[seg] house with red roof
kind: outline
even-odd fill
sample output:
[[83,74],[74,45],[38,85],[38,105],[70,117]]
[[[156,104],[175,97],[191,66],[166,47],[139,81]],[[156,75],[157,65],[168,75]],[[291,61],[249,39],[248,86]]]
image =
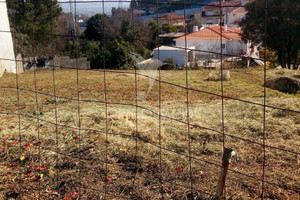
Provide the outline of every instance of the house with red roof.
[[[214,25],[204,29],[179,37],[175,39],[176,45],[178,47],[195,47],[196,55],[201,55],[205,56],[209,55],[218,55],[221,51],[222,46],[222,52],[225,54],[241,55],[245,54],[246,50],[246,44],[242,40],[242,30],[235,28],[224,26]],[[222,45],[220,44],[222,40]],[[213,54],[211,52],[217,53]]]
[[164,16],[160,17],[157,20],[159,25],[160,24],[166,24],[179,25],[183,26],[185,24],[185,20],[184,16],[175,14],[171,13],[173,14],[168,14]]

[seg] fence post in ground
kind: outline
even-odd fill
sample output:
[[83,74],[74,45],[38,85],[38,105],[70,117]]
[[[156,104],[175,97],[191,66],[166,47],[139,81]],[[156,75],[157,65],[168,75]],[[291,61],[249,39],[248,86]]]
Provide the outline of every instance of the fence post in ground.
[[236,154],[233,150],[233,149],[228,148],[224,148],[223,156],[222,161],[222,166],[219,177],[218,181],[217,190],[214,199],[216,200],[220,200],[223,194],[224,187],[225,185],[225,181],[229,165],[232,157],[236,155]]

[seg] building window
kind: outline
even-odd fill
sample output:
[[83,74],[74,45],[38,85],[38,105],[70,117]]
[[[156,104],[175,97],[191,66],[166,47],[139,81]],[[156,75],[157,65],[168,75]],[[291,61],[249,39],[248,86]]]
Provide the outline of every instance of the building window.
[[206,22],[208,24],[213,24],[213,19],[207,19]]
[[212,16],[213,15],[213,11],[207,11],[206,14],[208,16]]
[[222,49],[225,49],[226,48],[226,44],[222,44]]

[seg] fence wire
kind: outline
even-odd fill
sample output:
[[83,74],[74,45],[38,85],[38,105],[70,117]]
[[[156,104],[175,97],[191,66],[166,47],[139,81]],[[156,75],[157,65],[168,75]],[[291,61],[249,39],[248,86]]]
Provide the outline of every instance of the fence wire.
[[[139,158],[142,146],[147,145],[154,149],[158,150],[158,157],[157,172],[153,176],[153,180],[159,180],[153,184],[161,199],[179,199],[179,196],[167,196],[177,188],[182,188],[188,199],[213,198],[215,191],[209,191],[197,186],[198,183],[193,180],[196,175],[193,165],[198,162],[206,168],[222,169],[221,158],[213,160],[193,155],[192,150],[192,139],[191,130],[204,131],[210,131],[221,137],[222,149],[229,147],[228,140],[241,141],[248,145],[253,145],[258,149],[262,149],[261,176],[250,174],[234,169],[229,169],[230,173],[261,185],[259,198],[266,199],[266,188],[270,186],[274,187],[278,190],[293,192],[300,196],[300,187],[289,187],[286,183],[278,184],[266,179],[268,154],[272,151],[290,154],[299,160],[300,152],[296,150],[288,149],[266,143],[267,139],[266,128],[267,123],[266,118],[267,109],[289,112],[295,114],[300,114],[299,110],[267,104],[267,92],[266,88],[267,74],[267,62],[277,62],[267,58],[267,28],[268,10],[276,8],[288,8],[281,5],[277,7],[268,6],[268,0],[266,0],[263,8],[265,13],[264,24],[264,57],[256,60],[264,61],[263,76],[263,103],[256,102],[226,94],[222,77],[219,85],[221,94],[212,92],[205,89],[194,88],[189,80],[189,75],[194,72],[185,67],[184,75],[185,81],[183,85],[162,80],[162,69],[158,67],[158,78],[140,73],[136,67],[131,71],[114,70],[107,68],[105,54],[103,58],[102,68],[94,71],[104,76],[99,75],[98,84],[103,84],[103,100],[89,98],[87,99],[81,98],[81,81],[85,80],[79,73],[84,70],[79,68],[77,61],[74,67],[58,66],[52,64],[52,93],[44,92],[39,88],[38,81],[39,72],[35,67],[33,73],[33,89],[26,88],[20,85],[20,74],[16,73],[15,78],[15,86],[9,85],[0,85],[0,90],[16,90],[16,110],[0,110],[0,114],[7,117],[17,117],[18,137],[10,138],[1,135],[0,140],[10,143],[19,142],[18,159],[13,160],[10,164],[0,162],[3,168],[16,168],[19,177],[14,179],[15,191],[20,199],[107,199],[113,198],[118,199],[142,199],[143,195],[138,192],[148,185],[139,185],[141,177],[139,166],[157,166]],[[263,109],[262,126],[262,136],[261,141],[252,140],[245,137],[232,134],[226,130],[226,121],[225,104],[226,100],[257,106]],[[221,130],[191,122],[192,118],[190,114],[192,110],[190,95],[194,93],[214,96],[221,104]],[[113,148],[108,138],[112,136],[128,140],[134,140],[134,154],[132,176],[127,178],[132,180],[132,184],[117,188],[113,180],[121,176],[123,172],[117,173],[113,179],[111,170],[117,167],[126,168],[128,164],[111,159],[109,149]],[[54,155],[53,165],[55,169],[54,189],[44,185],[43,179],[44,173],[40,173],[36,180],[38,184],[37,188],[33,188],[26,184],[24,174],[28,174],[28,169],[24,164],[24,144],[38,149],[37,160],[37,168],[39,172],[44,165],[45,159],[42,159],[44,151]],[[125,75],[134,75],[134,103],[113,102],[109,100],[108,78],[111,73],[118,76]],[[163,111],[163,86],[168,86],[180,89],[185,91],[185,100],[186,120],[166,115]],[[120,131],[112,131],[109,107],[113,105],[118,106],[126,106],[134,109],[134,130],[132,134],[127,134]],[[178,123],[186,127],[184,132],[187,136],[187,153],[168,147],[164,144],[162,129],[166,120]],[[82,107],[83,103],[92,103],[104,105],[104,129],[82,127]],[[183,182],[188,186],[177,181],[181,171],[177,171],[175,180],[164,177],[164,158],[167,154],[181,156],[188,160],[187,169],[188,173]],[[138,102],[138,90],[144,86],[139,84],[139,78],[146,78],[158,84],[158,109],[151,109]],[[59,95],[57,87],[58,82],[56,73],[59,69],[76,70],[76,97],[71,97]],[[220,23],[224,20],[222,12],[224,7],[250,7],[241,5],[235,6],[223,6],[219,0],[219,5],[194,4],[183,1],[157,1],[144,1],[142,3],[154,5],[156,9],[156,23],[159,24],[158,19],[160,15],[159,8],[165,5],[175,5],[182,6],[184,11],[184,21],[188,19],[186,12],[188,6],[208,6],[220,8]],[[209,51],[189,48],[187,37],[188,32],[186,24],[184,23],[184,47],[176,47],[169,45],[164,45],[185,51],[186,58],[189,51],[207,53],[220,56],[220,71],[223,77],[224,68],[223,63],[223,57],[242,57],[238,54],[228,54],[223,52],[223,30],[220,28],[220,51]],[[141,130],[142,116],[139,111],[155,116],[158,122],[158,144],[140,135]],[[59,120],[59,99],[76,103],[77,125],[70,125]],[[69,37],[74,39],[75,53],[80,55],[79,43],[80,37],[76,32],[73,36],[54,33],[54,22],[52,22],[51,32],[46,34],[36,33],[33,22],[31,36],[51,35],[51,55],[55,55],[54,38],[59,37]],[[65,128],[72,130],[75,134],[77,148],[67,151],[62,148],[60,143],[61,131]],[[43,119],[40,114],[42,110],[38,95],[52,98],[54,106],[54,120]],[[128,3],[132,1],[78,1],[58,1],[62,4],[74,4],[74,11],[75,21],[77,21],[77,5],[101,2],[102,14],[106,14],[105,5],[121,2]],[[21,100],[23,91],[34,95],[35,106],[33,114],[26,114],[22,112]],[[55,141],[52,147],[41,142],[42,133],[41,128],[42,123],[54,126]],[[26,136],[26,130],[22,128],[24,119],[36,122],[37,137],[30,140]],[[73,168],[72,177],[65,177],[57,166],[61,165],[60,159],[77,163]],[[85,133],[93,133],[99,135],[104,135],[104,138],[90,142],[89,150],[83,145],[86,136]],[[101,151],[103,157],[85,157],[85,151]],[[129,9],[133,26],[133,32],[136,33],[136,21],[133,8]],[[15,31],[15,15],[11,23],[12,31],[0,30],[0,32],[6,33],[11,32],[14,36],[19,33]],[[76,188],[77,193],[73,193],[70,197],[65,193],[66,187]],[[145,41],[134,34],[134,47],[139,42],[152,43],[152,41]],[[104,34],[101,48],[103,52],[109,47]],[[85,174],[95,172],[89,181],[85,179]],[[103,169],[94,168],[95,163],[103,163]],[[0,60],[30,62],[14,59],[0,58]],[[104,21],[101,29],[105,33],[107,28]],[[157,41],[158,53],[160,59],[160,41]],[[35,43],[32,43],[33,55],[36,50]],[[86,193],[94,193],[92,197],[86,198]],[[103,142],[105,147],[97,146],[98,142]],[[225,198],[228,193],[230,185],[226,189]],[[41,192],[48,191],[48,197]],[[171,189],[167,190],[166,184],[170,185]],[[53,16],[53,3],[50,10]],[[1,174],[3,179],[9,175]],[[26,1],[25,4],[31,4],[31,1]],[[119,83],[121,88],[123,83]],[[37,194],[33,192],[37,190]]]

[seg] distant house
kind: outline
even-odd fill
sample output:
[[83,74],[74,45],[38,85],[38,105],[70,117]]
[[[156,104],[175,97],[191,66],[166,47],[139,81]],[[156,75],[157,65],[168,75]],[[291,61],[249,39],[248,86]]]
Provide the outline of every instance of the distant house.
[[137,9],[134,9],[133,11],[134,17],[138,17],[136,18],[140,17],[146,13],[146,11]]
[[153,14],[159,9],[156,7],[150,7],[149,9],[148,7],[147,14]]
[[183,26],[185,23],[185,17],[181,15],[173,14],[167,14],[167,15],[160,17],[157,19],[159,25],[160,24],[166,24],[179,25]]
[[[224,26],[214,25],[201,30],[175,39],[176,45],[178,47],[195,47],[197,56],[206,56],[211,55],[217,57],[217,54],[211,54],[210,52],[220,53],[221,45],[221,31],[222,33],[222,45],[223,53],[226,54],[243,55],[246,51],[246,44],[242,41],[241,36],[242,32],[240,29]],[[185,43],[186,40],[186,45]]]
[[234,27],[238,27],[240,22],[245,18],[246,12],[245,8],[243,7],[239,7],[235,9],[230,12],[226,13],[225,18],[225,23],[229,26]]
[[[223,19],[225,24],[229,25],[228,22],[229,24],[227,17],[226,17],[228,12],[229,13],[237,8],[237,7],[242,5],[242,3],[238,1],[229,1],[223,2],[216,1],[204,6],[202,11],[195,14],[195,18],[198,19],[202,20],[202,24],[205,25],[220,24],[221,12],[222,9],[222,15],[223,13],[222,19]],[[221,4],[221,8],[220,10],[220,6]]]
[[87,20],[81,19],[79,19],[78,22],[79,29],[80,33],[83,33],[86,29],[87,24]]

